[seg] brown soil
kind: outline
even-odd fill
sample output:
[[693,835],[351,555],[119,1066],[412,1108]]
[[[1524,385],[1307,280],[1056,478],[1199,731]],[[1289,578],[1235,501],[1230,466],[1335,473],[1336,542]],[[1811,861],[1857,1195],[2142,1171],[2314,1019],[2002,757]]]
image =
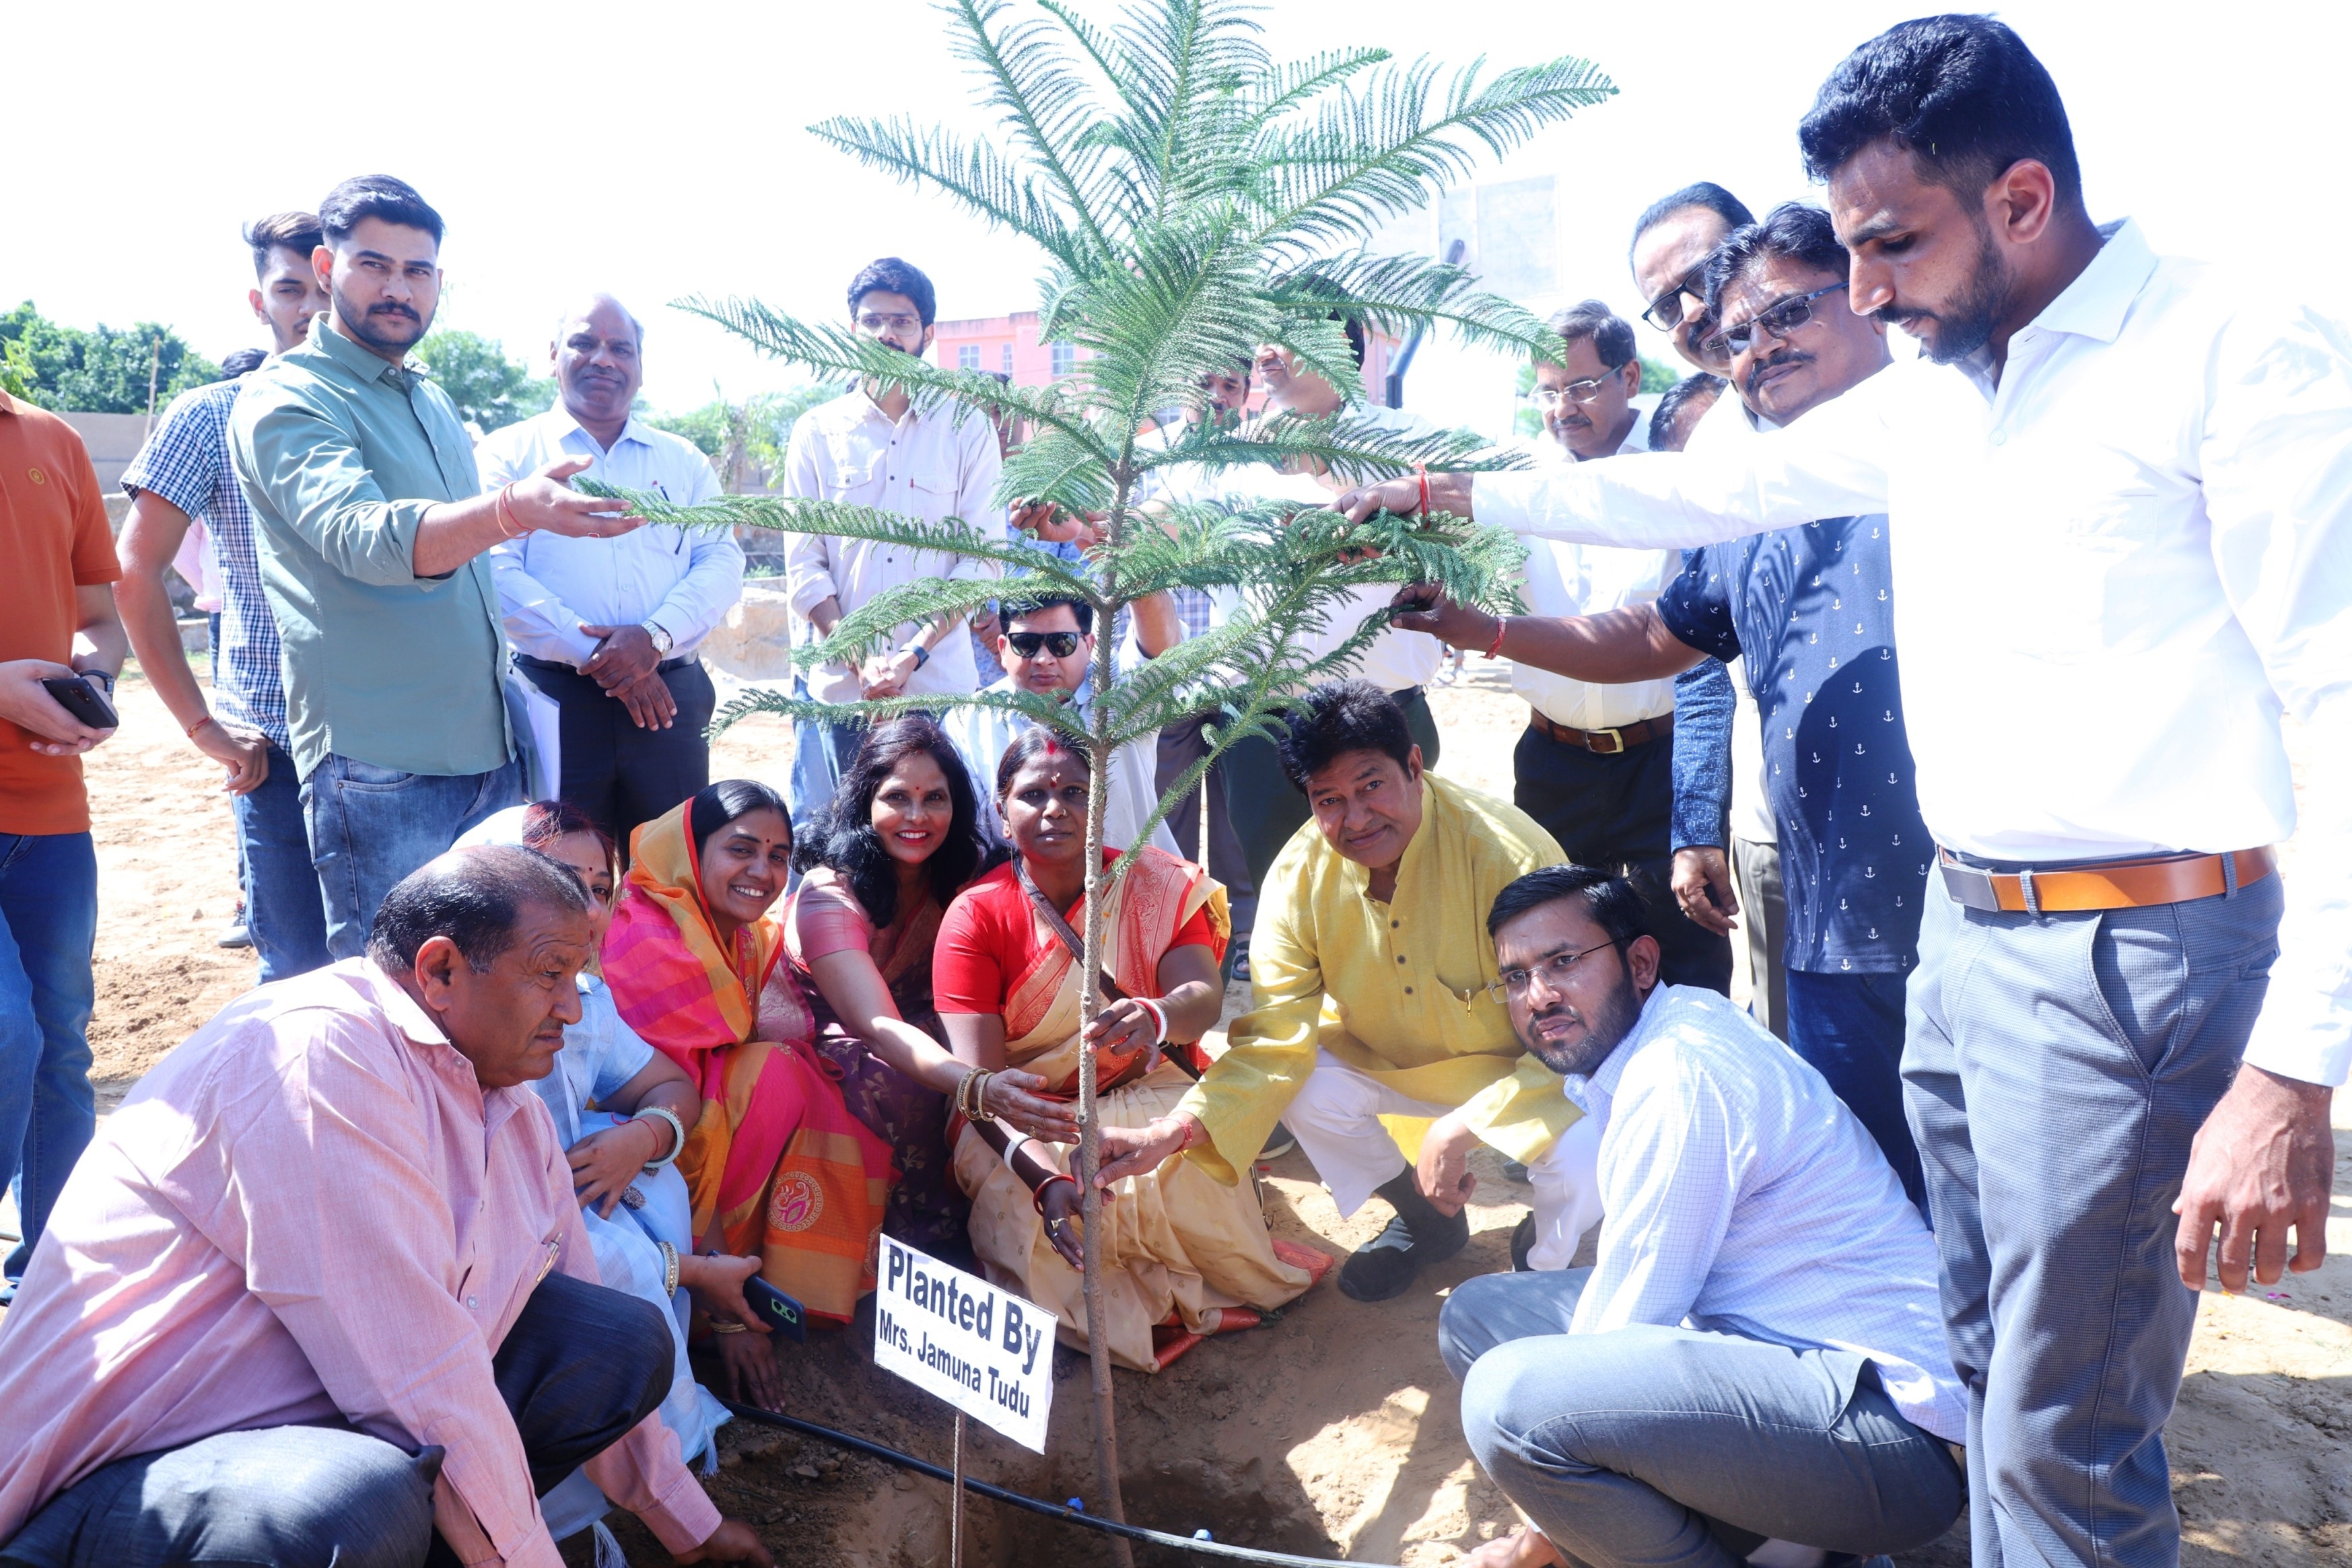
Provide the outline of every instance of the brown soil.
[[[1507,1238],[1528,1196],[1482,1151],[1471,1248],[1404,1299],[1372,1308],[1348,1301],[1327,1281],[1265,1328],[1202,1346],[1158,1377],[1118,1374],[1121,1464],[1130,1520],[1184,1535],[1206,1527],[1218,1540],[1416,1568],[1447,1563],[1515,1522],[1507,1500],[1475,1469],[1461,1438],[1452,1383],[1435,1354],[1433,1324],[1445,1291],[1469,1275],[1507,1267]],[[2272,1292],[2206,1297],[2169,1443],[2190,1565],[2352,1563],[2352,1141],[2339,1162],[2329,1264]],[[234,903],[234,854],[216,769],[187,747],[151,691],[134,675],[121,691],[124,731],[89,763],[102,882],[94,1051],[104,1110],[166,1051],[253,980],[252,957],[213,946]],[[723,1508],[760,1527],[781,1562],[881,1568],[945,1562],[948,1488],[815,1442],[735,1422],[721,1433],[722,1469],[709,1485]],[[870,1366],[870,1318],[789,1351],[796,1414],[948,1465],[950,1421],[944,1408]],[[966,1448],[974,1477],[1053,1500],[1093,1496],[1089,1405],[1083,1361],[1061,1353],[1050,1451],[1042,1458],[974,1426]],[[1522,719],[1500,672],[1474,659],[1464,683],[1431,692],[1446,742],[1442,772],[1507,795],[1510,747]],[[1108,1560],[1092,1534],[977,1500],[969,1513],[968,1561],[998,1564],[1077,1564]],[[1379,1228],[1378,1205],[1342,1223],[1300,1155],[1276,1161],[1263,1190],[1276,1233],[1343,1253]],[[741,724],[719,744],[713,771],[782,780],[790,753],[789,726],[768,717]],[[1966,1561],[1965,1526],[1906,1563],[1954,1568]],[[641,1565],[665,1561],[652,1538],[624,1519],[623,1542]],[[2339,1103],[2338,1127],[2352,1127],[2352,1104]],[[584,1564],[584,1537],[566,1553]]]

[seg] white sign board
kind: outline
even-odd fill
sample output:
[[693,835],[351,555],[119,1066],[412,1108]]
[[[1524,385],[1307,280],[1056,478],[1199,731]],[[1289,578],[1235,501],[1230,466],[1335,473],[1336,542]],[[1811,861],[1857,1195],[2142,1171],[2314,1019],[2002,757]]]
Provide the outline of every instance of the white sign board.
[[881,1284],[877,1298],[875,1356],[877,1365],[915,1385],[1038,1453],[1044,1454],[1052,1391],[1055,1319],[1054,1313],[885,1236],[881,1237]]

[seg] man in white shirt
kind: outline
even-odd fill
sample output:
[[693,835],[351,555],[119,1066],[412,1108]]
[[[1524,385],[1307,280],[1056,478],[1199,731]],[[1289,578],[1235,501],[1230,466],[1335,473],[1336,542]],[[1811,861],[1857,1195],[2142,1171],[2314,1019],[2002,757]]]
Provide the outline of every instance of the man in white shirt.
[[1593,1268],[1480,1276],[1456,1287],[1440,1315],[1441,1351],[1462,1384],[1462,1424],[1474,1453],[1534,1525],[1473,1555],[1479,1568],[1758,1563],[1817,1568],[1830,1552],[1866,1558],[1924,1545],[1947,1531],[1964,1505],[1963,1471],[1950,1446],[1967,1431],[1967,1404],[1938,1321],[1937,1245],[1873,1140],[1817,1073],[1721,997],[1661,982],[1639,895],[1625,879],[1570,864],[1531,872],[1497,894],[1488,918],[1512,1030],[1600,1128],[1598,1177],[1604,1211]]
[[[1088,674],[1095,649],[1093,607],[1077,601],[1057,598],[1003,601],[998,615],[1005,630],[998,638],[997,653],[1008,674],[986,693],[1009,696],[1017,691],[1070,704],[1083,716],[1094,696]],[[1157,732],[1120,745],[1112,755],[1102,839],[1106,848],[1129,849],[1160,800],[1157,784],[1158,736]],[[959,706],[945,716],[944,726],[971,772],[976,797],[988,802],[997,800],[997,767],[1006,748],[1032,722],[1017,712],[1000,707]],[[1174,856],[1182,854],[1164,821],[1155,826],[1149,843]],[[1144,658],[1164,651],[1162,646],[1138,646]],[[1147,617],[1150,630],[1164,631],[1162,617]]]
[[[1650,889],[1651,934],[1660,944],[1663,983],[1702,986],[1728,994],[1732,958],[1727,936],[1694,923],[1672,896],[1673,735],[1675,687],[1674,677],[1611,685],[1584,683],[1515,661],[1510,666],[1512,688],[1529,704],[1528,724],[1514,749],[1514,802],[1552,833],[1572,862],[1584,865],[1637,867]],[[1576,463],[1647,450],[1647,411],[1635,403],[1643,371],[1632,328],[1596,299],[1558,312],[1549,324],[1565,344],[1564,362],[1537,361],[1535,394],[1559,459]],[[1594,614],[1652,601],[1682,570],[1682,552],[1533,540],[1525,570],[1526,598],[1535,614],[1561,617]]]
[[[2344,327],[2264,287],[2155,254],[2133,224],[2093,226],[2056,87],[2013,31],[1986,18],[1949,16],[1904,24],[1859,49],[1832,74],[1800,135],[1851,258],[1850,305],[1911,330],[1925,353],[1744,449],[1433,486],[1434,506],[1523,530],[1624,543],[1697,545],[1829,516],[1889,512],[1905,701],[1923,816],[1941,848],[1910,984],[1904,1080],[1927,1174],[1955,1361],[1970,1392],[1972,1537],[1979,1562],[2172,1563],[2179,1540],[2163,1446],[2218,1223],[2225,1288],[2320,1266],[2333,1155],[2329,1099],[2352,1065],[2352,361]],[[2281,713],[2302,721],[2307,821],[2290,898],[2268,847],[2294,831],[2296,806]],[[1349,505],[1412,507],[1418,487],[1391,485]]]
[[[903,386],[870,382],[802,416],[790,441],[782,487],[788,494],[873,507],[931,523],[954,518],[995,535],[1003,517],[995,495],[1003,460],[997,434],[987,416],[956,402],[919,410]],[[795,534],[786,547],[787,586],[799,642],[814,643],[884,591],[924,579],[995,577],[993,565],[970,558],[835,536]],[[856,667],[828,662],[796,680],[796,687],[815,701],[845,704],[903,695],[970,694],[980,685],[971,646],[961,618],[896,627],[890,646]],[[919,359],[934,338],[935,294],[929,278],[898,257],[885,257],[862,269],[846,291],[853,327],[859,335]],[[822,811],[863,735],[865,725],[798,721],[791,797],[796,827]]]
[[[1283,771],[1276,745],[1260,736],[1237,742],[1225,755],[1229,813],[1255,886],[1262,885],[1275,858],[1312,816],[1306,798]],[[1444,658],[1440,644],[1427,633],[1385,629],[1342,674],[1377,685],[1399,704],[1426,767],[1437,766],[1441,737],[1423,692]],[[1289,412],[1308,418],[1329,417],[1344,411],[1401,438],[1433,434],[1437,428],[1418,415],[1370,403],[1349,410],[1341,392],[1276,344],[1257,350],[1255,380],[1265,394],[1265,417]],[[1255,466],[1224,471],[1214,478],[1223,494],[1236,500],[1275,498],[1324,505],[1347,481],[1336,476]],[[1367,618],[1386,610],[1391,592],[1375,586],[1354,591],[1332,609],[1323,630],[1300,641],[1307,657],[1324,657],[1359,632]],[[1363,327],[1350,319],[1343,323],[1360,368],[1365,352]]]
[[[532,798],[560,798],[585,811],[625,850],[633,828],[667,811],[709,783],[708,729],[716,693],[696,651],[740,597],[745,557],[728,535],[655,525],[610,538],[572,538],[537,531],[493,547],[488,555],[533,746]],[[585,477],[690,506],[709,500],[721,488],[709,463],[691,443],[637,420],[630,411],[642,380],[643,327],[617,299],[598,294],[560,319],[550,351],[559,406],[483,437],[476,456],[486,494],[561,461],[586,458]]]

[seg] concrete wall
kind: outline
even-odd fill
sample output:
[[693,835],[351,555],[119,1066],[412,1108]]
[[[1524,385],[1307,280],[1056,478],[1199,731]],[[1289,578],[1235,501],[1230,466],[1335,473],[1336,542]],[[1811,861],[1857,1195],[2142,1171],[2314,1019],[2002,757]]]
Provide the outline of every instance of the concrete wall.
[[121,501],[120,479],[143,444],[148,429],[147,415],[104,413],[62,412],[58,415],[76,430],[87,447],[102,490],[110,499],[110,517],[119,526],[128,501]]

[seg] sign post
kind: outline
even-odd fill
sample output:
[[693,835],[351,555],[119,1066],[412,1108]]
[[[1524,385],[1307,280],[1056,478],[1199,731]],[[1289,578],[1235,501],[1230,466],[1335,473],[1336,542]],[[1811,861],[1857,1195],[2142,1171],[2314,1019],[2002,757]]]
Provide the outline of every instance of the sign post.
[[960,1561],[962,1501],[962,1436],[967,1415],[1033,1450],[1044,1454],[1052,1393],[1055,1313],[886,1236],[880,1238],[880,1286],[876,1298],[875,1364],[943,1400],[956,1410],[951,1551]]

